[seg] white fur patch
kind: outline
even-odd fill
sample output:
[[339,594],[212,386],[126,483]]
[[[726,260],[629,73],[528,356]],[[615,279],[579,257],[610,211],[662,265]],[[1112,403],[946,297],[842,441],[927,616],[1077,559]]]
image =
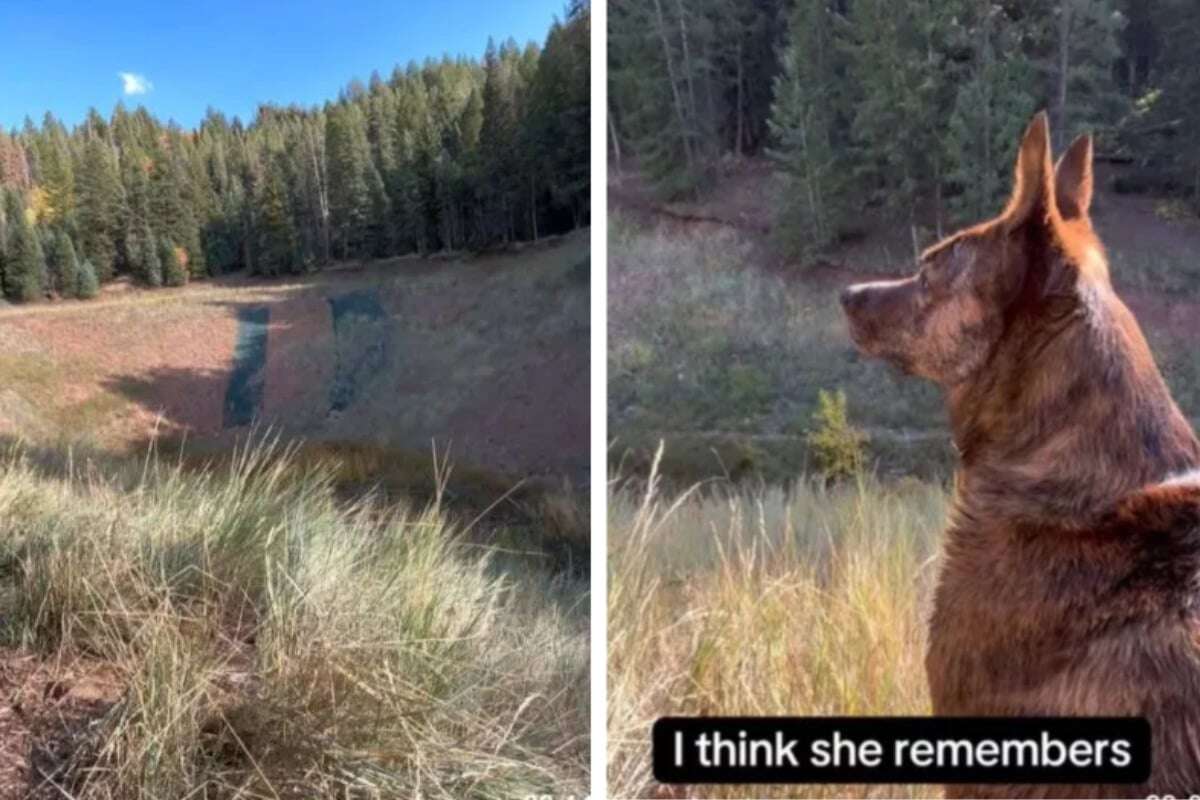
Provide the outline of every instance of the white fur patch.
[[1192,470],[1169,477],[1162,481],[1161,485],[1168,486],[1200,484],[1200,467]]

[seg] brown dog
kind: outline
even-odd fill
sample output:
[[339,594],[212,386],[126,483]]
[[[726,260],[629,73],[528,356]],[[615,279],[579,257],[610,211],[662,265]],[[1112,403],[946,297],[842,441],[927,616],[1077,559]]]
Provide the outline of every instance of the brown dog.
[[1153,728],[1152,777],[1145,786],[948,786],[947,797],[1126,797],[1200,793],[1200,447],[1170,395],[1135,319],[1112,290],[1105,254],[1088,218],[1092,189],[1090,137],[1078,138],[1053,169],[1045,114],[1037,115],[1021,142],[1012,197],[999,217],[951,236],[923,253],[918,273],[908,279],[851,286],[841,294],[853,339],[861,349],[938,383],[945,391],[954,441],[962,459],[933,614],[926,665],[935,714],[1008,716],[1091,715],[1145,716]]

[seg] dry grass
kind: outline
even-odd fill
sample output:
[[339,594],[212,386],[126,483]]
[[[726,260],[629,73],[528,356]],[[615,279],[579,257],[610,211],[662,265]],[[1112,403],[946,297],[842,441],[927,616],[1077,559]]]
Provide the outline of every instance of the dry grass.
[[[905,378],[879,361],[862,358],[852,346],[836,296],[839,285],[790,280],[753,262],[758,257],[751,241],[736,232],[670,227],[640,227],[617,216],[610,217],[609,318],[609,428],[618,445],[613,454],[619,459],[634,451],[629,463],[649,460],[660,437],[669,441],[664,468],[669,477],[691,480],[725,474],[752,473],[771,481],[788,480],[805,467],[806,435],[822,389],[845,391],[850,419],[871,432],[914,432],[935,437],[918,440],[879,435],[867,457],[888,472],[944,472],[947,436],[939,396],[932,384]],[[745,445],[740,455],[712,452],[731,442]]]
[[[647,484],[613,486],[609,509],[609,788],[613,797],[641,797],[653,791],[649,765],[649,732],[653,720],[664,715],[918,715],[930,713],[924,674],[924,621],[933,583],[935,542],[943,523],[945,493],[940,487],[911,480],[885,486],[868,479],[828,489],[806,482],[748,492],[701,486],[673,497],[663,496],[653,476]],[[690,787],[688,796],[757,797],[936,797],[931,787],[903,786],[846,787],[824,786],[758,787]]]
[[587,789],[588,701],[587,592],[578,579],[509,560],[500,567],[490,553],[465,544],[462,530],[436,503],[424,508],[366,498],[348,504],[333,491],[334,469],[320,463],[299,467],[269,442],[240,450],[229,462],[200,472],[154,456],[122,467],[71,461],[52,467],[15,450],[0,460],[0,631],[9,650],[36,654],[48,670],[83,659],[105,664],[114,684],[113,694],[72,727],[38,733],[45,753],[31,758],[42,772],[35,796],[103,799],[130,798],[510,798],[533,794],[582,795]]

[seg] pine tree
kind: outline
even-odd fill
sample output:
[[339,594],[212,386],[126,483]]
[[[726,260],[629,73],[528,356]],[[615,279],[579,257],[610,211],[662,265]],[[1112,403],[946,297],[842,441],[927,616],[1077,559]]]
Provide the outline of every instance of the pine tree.
[[47,269],[47,289],[61,297],[74,297],[77,293],[77,286],[79,278],[79,263],[70,235],[64,230],[60,230],[49,232],[46,246],[44,247]]
[[179,249],[167,239],[159,239],[159,259],[162,266],[163,279],[164,285],[175,287],[186,285],[188,278],[188,271],[179,255]]
[[844,70],[834,32],[833,14],[824,0],[797,0],[790,18],[788,44],[782,55],[782,72],[774,81],[774,98],[769,124],[776,146],[768,151],[786,177],[779,223],[780,238],[795,252],[813,253],[835,240],[853,211],[849,198],[850,180],[845,142],[838,140],[839,107],[839,76]]
[[479,183],[481,198],[482,238],[486,240],[507,239],[509,232],[509,208],[514,179],[515,109],[510,83],[511,79],[490,37],[484,59],[485,77],[482,96],[472,93],[472,105],[478,100],[480,121],[478,149],[481,155]]
[[977,221],[997,212],[1011,183],[1011,166],[1015,159],[1016,143],[1036,108],[1037,100],[1030,90],[1035,84],[1033,67],[1020,50],[1021,31],[1017,24],[985,0],[977,3],[961,19],[960,28],[955,32],[969,48],[972,56],[968,73],[959,81],[945,143],[946,176],[952,199],[950,204],[959,222]]
[[96,296],[99,291],[99,282],[94,268],[90,261],[85,260],[80,266],[78,283],[76,289],[76,297],[79,299],[90,299]]
[[548,196],[551,207],[543,212],[550,222],[565,219],[573,227],[585,224],[589,216],[590,158],[590,63],[589,44],[590,16],[586,5],[575,4],[564,23],[552,26],[539,59],[537,69],[530,86],[522,124],[526,163],[534,176],[533,201],[536,206],[538,196]]
[[1143,37],[1150,40],[1139,62],[1146,73],[1140,80],[1149,88],[1136,97],[1136,105],[1123,132],[1123,143],[1142,168],[1143,180],[1148,177],[1155,188],[1190,197],[1193,207],[1200,213],[1200,115],[1200,63],[1195,56],[1195,31],[1200,30],[1200,7],[1188,0],[1168,0],[1145,9],[1148,18],[1143,23],[1153,31]]
[[67,133],[62,125],[48,111],[44,119],[42,129],[37,139],[37,147],[41,176],[40,184],[45,188],[48,208],[47,222],[64,222],[72,215],[75,206],[74,187],[74,171]]
[[136,274],[143,283],[150,287],[157,287],[163,284],[163,271],[157,238],[148,222],[144,222],[137,236],[137,255]]
[[46,265],[39,234],[27,218],[22,199],[16,191],[10,190],[6,193],[5,203],[6,235],[3,293],[11,300],[19,302],[33,301],[44,295],[46,279]]
[[112,148],[99,131],[100,125],[89,123],[91,130],[87,132],[76,174],[77,218],[80,235],[80,247],[86,259],[92,263],[100,281],[106,280],[114,274],[117,249],[115,239],[118,228],[122,191]]
[[259,246],[260,254],[258,270],[261,274],[274,275],[299,271],[302,266],[298,257],[298,241],[288,207],[286,185],[283,173],[282,154],[277,154],[269,163],[264,176],[259,204],[261,211],[259,223]]
[[186,169],[183,138],[179,131],[171,131],[166,149],[159,149],[154,160],[150,183],[149,208],[151,226],[157,235],[181,244],[187,250],[189,263],[194,264],[197,274],[203,274],[204,255],[199,238],[199,229],[193,210],[195,206],[194,192]]
[[1034,64],[1044,77],[1055,150],[1062,150],[1078,133],[1103,131],[1115,124],[1127,108],[1115,82],[1113,68],[1120,54],[1119,37],[1125,18],[1117,12],[1115,0],[1043,0],[1032,5],[1022,21],[1022,27],[1035,53]]
[[[50,269],[47,290],[71,295],[59,231],[67,236],[80,259],[89,260],[100,283],[124,273],[149,286],[168,278],[175,265],[165,258],[165,243],[171,243],[182,269],[194,276],[243,268],[267,272],[303,270],[338,257],[379,257],[438,248],[479,247],[515,238],[532,238],[584,224],[588,215],[589,16],[586,3],[574,2],[546,38],[546,46],[491,45],[483,62],[448,56],[395,69],[388,81],[373,73],[368,85],[355,81],[322,109],[264,105],[249,125],[210,110],[194,132],[157,120],[144,107],[129,109],[119,102],[107,120],[93,109],[73,132],[48,113],[40,127],[28,119],[18,132],[0,132],[0,186],[19,190],[31,224],[41,231]],[[690,55],[695,77],[707,72],[711,20],[674,0],[666,0],[671,22],[683,21],[697,41]]]
[[365,134],[365,122],[361,111],[354,104],[330,108],[327,118],[326,144],[328,163],[330,207],[335,248],[342,258],[361,256],[367,243],[367,231],[372,215],[372,199],[371,184],[368,179],[369,151]]

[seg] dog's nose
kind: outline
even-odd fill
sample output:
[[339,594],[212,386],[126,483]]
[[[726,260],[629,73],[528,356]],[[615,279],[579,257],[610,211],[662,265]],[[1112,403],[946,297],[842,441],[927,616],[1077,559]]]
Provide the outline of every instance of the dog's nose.
[[844,309],[849,310],[854,306],[858,304],[861,299],[862,293],[853,286],[849,286],[841,290],[839,297],[841,305]]

